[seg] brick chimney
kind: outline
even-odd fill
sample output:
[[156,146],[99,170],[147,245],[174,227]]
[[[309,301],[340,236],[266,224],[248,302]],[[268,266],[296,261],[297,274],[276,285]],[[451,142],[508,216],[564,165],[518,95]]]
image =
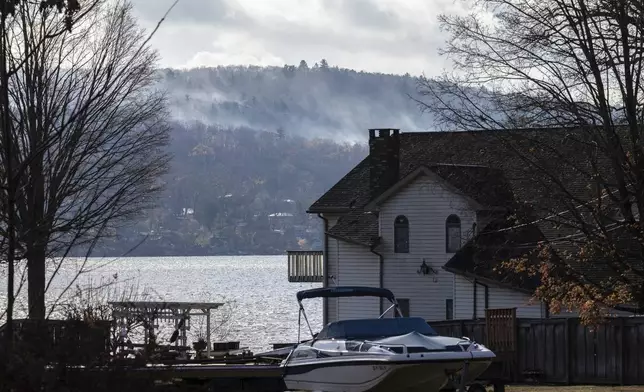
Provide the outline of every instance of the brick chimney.
[[399,152],[400,148],[399,133],[399,129],[383,128],[379,129],[369,129],[369,133],[370,183],[370,187],[371,199],[378,196],[398,181],[399,177]]

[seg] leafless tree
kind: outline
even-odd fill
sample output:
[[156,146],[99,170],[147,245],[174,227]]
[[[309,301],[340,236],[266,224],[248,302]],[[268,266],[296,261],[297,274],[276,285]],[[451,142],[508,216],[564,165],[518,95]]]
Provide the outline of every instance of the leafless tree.
[[443,127],[460,130],[496,130],[488,138],[504,149],[515,180],[523,178],[530,183],[528,200],[535,201],[515,210],[516,225],[537,224],[547,238],[539,242],[530,259],[512,260],[511,267],[541,277],[537,297],[548,302],[554,311],[566,307],[578,310],[586,320],[601,318],[610,307],[627,304],[644,308],[644,268],[642,248],[644,232],[638,213],[644,209],[644,159],[643,126],[644,6],[639,0],[479,0],[472,3],[469,15],[443,15],[438,18],[449,37],[441,53],[452,58],[454,70],[436,79],[421,78],[422,108],[431,112]]
[[110,302],[115,301],[119,302],[132,301],[150,301],[151,293],[150,287],[142,287],[131,279],[121,280],[116,275],[109,278],[102,278],[98,280],[90,278],[84,285],[77,281],[72,290],[56,307],[55,312],[64,320],[79,320],[90,324],[96,322],[108,322],[112,324],[110,335],[111,344],[110,348],[112,356],[116,354],[120,343],[121,332],[124,327],[129,337],[143,326],[143,319],[136,318],[129,321],[125,324],[114,325],[114,309]]
[[[229,337],[233,319],[238,308],[237,304],[235,300],[228,300],[224,297],[210,300],[207,302],[220,302],[224,304],[223,306],[214,311],[211,322],[210,331],[211,339],[215,340],[217,339],[221,340],[226,339]],[[195,320],[194,325],[194,332],[190,338],[194,341],[202,338],[203,340],[207,336],[208,330],[206,323],[205,318],[200,318]]]
[[[0,173],[4,178],[2,185],[2,225],[0,225],[0,232],[2,239],[0,245],[7,267],[7,307],[6,311],[7,321],[5,332],[6,340],[4,346],[7,354],[11,354],[13,342],[13,306],[15,297],[14,290],[15,267],[17,242],[16,233],[16,213],[15,196],[18,190],[16,178],[17,168],[13,159],[13,154],[11,110],[11,103],[9,97],[9,78],[19,70],[27,59],[16,64],[18,68],[12,68],[9,63],[8,58],[10,54],[9,25],[15,21],[17,9],[22,5],[23,1],[19,0],[1,2],[0,8],[0,126],[1,138],[0,143],[2,147],[0,157],[4,162]],[[58,31],[50,31],[54,35],[59,35],[70,29],[74,19],[80,8],[78,0],[48,0],[39,3],[40,11],[48,11],[55,7],[62,16]],[[41,41],[38,45],[43,45],[45,41]]]
[[92,0],[85,3],[70,32],[59,34],[61,24],[66,25],[66,18],[54,9],[41,9],[37,3],[20,2],[6,32],[8,68],[17,70],[8,79],[10,142],[11,153],[2,161],[4,174],[15,181],[14,199],[6,202],[15,205],[15,219],[8,219],[15,227],[17,248],[26,260],[28,273],[29,316],[36,319],[45,317],[45,292],[52,280],[46,281],[47,260],[56,260],[51,269],[54,276],[71,250],[81,247],[89,251],[103,238],[114,235],[114,231],[152,206],[160,189],[159,178],[167,169],[169,157],[163,150],[168,140],[164,94],[154,89],[156,54],[148,45],[149,37],[137,25],[132,16],[130,4],[124,1]]

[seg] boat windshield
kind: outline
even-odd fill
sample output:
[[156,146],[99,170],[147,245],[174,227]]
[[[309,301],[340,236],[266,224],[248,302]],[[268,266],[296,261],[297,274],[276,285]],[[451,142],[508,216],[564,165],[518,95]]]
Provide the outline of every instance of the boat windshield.
[[374,339],[400,335],[416,332],[428,336],[439,336],[436,332],[424,319],[417,317],[402,317],[404,318],[370,319],[344,320],[331,323],[324,327],[317,336],[317,340],[322,339]]

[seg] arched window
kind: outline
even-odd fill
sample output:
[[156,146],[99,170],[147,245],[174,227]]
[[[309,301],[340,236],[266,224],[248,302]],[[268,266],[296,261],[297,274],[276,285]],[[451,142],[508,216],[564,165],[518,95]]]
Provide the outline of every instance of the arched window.
[[395,253],[409,253],[409,223],[407,218],[403,215],[396,217],[394,224],[394,249]]
[[446,220],[446,253],[456,253],[460,249],[461,245],[461,223],[460,218],[456,215],[450,215]]

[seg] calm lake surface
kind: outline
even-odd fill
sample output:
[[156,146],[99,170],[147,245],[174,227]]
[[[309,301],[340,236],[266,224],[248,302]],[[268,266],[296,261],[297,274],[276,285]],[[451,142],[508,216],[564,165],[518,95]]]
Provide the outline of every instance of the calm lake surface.
[[[213,311],[213,339],[241,341],[241,346],[247,346],[254,352],[270,348],[270,343],[297,341],[298,308],[295,295],[297,291],[322,286],[318,284],[288,283],[286,256],[219,256],[215,257],[169,257],[91,258],[85,267],[92,271],[82,274],[75,284],[84,288],[93,287],[91,302],[125,299],[160,301],[222,302],[228,304],[221,309]],[[50,303],[64,290],[79,267],[79,261],[68,264],[52,282],[47,298]],[[305,300],[304,306],[314,331],[321,329],[321,300]],[[205,325],[193,318],[190,335],[205,332]],[[80,301],[73,286],[63,298],[63,301]],[[169,338],[173,330],[166,328],[159,336],[159,341]],[[6,280],[1,276],[3,293],[0,297],[0,302],[5,302]],[[307,338],[310,334],[303,321],[302,336]],[[102,285],[108,285],[101,289],[96,289]]]

